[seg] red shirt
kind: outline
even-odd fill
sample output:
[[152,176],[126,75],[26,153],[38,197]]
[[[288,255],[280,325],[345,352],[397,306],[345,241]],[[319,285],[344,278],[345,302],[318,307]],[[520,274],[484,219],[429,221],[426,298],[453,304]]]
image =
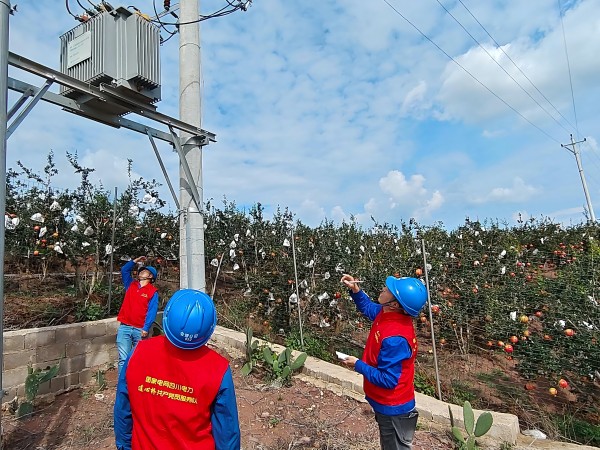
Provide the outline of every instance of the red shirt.
[[363,388],[366,396],[383,405],[397,405],[404,404],[414,399],[414,363],[417,352],[417,341],[412,318],[399,312],[380,312],[375,318],[365,346],[362,361],[371,366],[376,368],[382,343],[385,338],[393,336],[402,336],[407,340],[412,350],[411,357],[402,361],[402,367],[400,377],[396,386],[390,390],[375,385],[364,379]]
[[135,281],[130,284],[130,285],[125,294],[124,299],[117,318],[120,323],[138,328],[143,328],[145,323],[146,315],[148,311],[148,304],[157,291],[156,287],[150,283],[143,287],[141,287],[139,282]]
[[132,413],[133,425],[131,445],[132,450],[215,450],[215,445],[211,430],[211,407],[219,390],[223,377],[229,366],[228,361],[219,354],[205,346],[195,350],[185,350],[175,347],[163,336],[160,336],[139,342],[129,361],[126,374],[126,379]]

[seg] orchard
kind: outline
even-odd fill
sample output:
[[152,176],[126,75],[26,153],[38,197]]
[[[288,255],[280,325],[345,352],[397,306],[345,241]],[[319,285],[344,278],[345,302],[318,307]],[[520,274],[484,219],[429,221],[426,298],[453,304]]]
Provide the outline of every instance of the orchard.
[[[437,356],[444,400],[460,403],[467,399],[482,409],[489,408],[518,414],[524,427],[540,428],[552,435],[600,446],[600,349],[599,234],[597,225],[588,223],[565,227],[545,219],[522,221],[513,227],[494,221],[466,221],[462,226],[448,232],[441,224],[426,227],[412,220],[391,224],[374,222],[367,228],[352,221],[339,224],[326,220],[316,227],[304,226],[288,209],[280,208],[268,217],[259,202],[245,211],[225,199],[220,206],[210,200],[205,207],[205,247],[208,293],[213,293],[221,325],[242,331],[249,327],[260,336],[332,361],[335,350],[359,356],[369,325],[356,311],[339,279],[346,272],[363,281],[361,287],[375,299],[388,275],[417,277],[429,283],[430,304],[416,320],[420,347],[416,383],[418,390],[437,397],[433,353]],[[122,259],[146,253],[159,271],[159,281],[171,283],[160,294],[164,300],[178,284],[179,220],[176,212],[166,212],[155,180],[131,179],[128,188],[115,198],[114,193],[89,183],[90,169],[81,166],[74,155],[68,155],[75,172],[81,175],[81,185],[73,191],[57,190],[52,182],[56,172],[51,153],[42,177],[23,167],[7,174],[6,273],[16,275],[32,273],[47,277],[54,273],[73,273],[67,289],[73,291],[77,308],[76,321],[114,315],[120,301],[118,278],[113,285],[115,304],[108,310],[106,297],[111,255],[117,271]],[[73,317],[61,311],[54,316],[44,316],[52,325]]]

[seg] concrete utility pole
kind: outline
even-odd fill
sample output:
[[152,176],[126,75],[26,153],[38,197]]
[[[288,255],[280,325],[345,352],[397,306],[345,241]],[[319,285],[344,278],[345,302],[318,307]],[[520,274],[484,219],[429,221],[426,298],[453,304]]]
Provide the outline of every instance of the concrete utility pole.
[[596,220],[592,204],[584,175],[580,157],[579,151],[576,145],[586,141],[585,137],[583,140],[575,142],[571,133],[570,137],[571,139],[571,143],[565,145],[561,144],[561,147],[566,148],[570,152],[574,154],[578,168],[587,204],[588,210],[590,214],[590,218],[592,222],[596,222]]
[[[201,203],[198,207],[193,201],[192,192],[186,180],[184,169],[180,166],[180,203],[181,207],[180,222],[180,288],[191,288],[206,291],[205,271],[202,163],[202,147],[195,141],[190,141],[191,135],[187,133],[181,132],[180,136],[185,156],[195,180]],[[180,31],[179,64],[180,92],[179,104],[180,120],[201,128],[201,65],[200,32],[199,17],[200,0],[180,0]]]
[[[3,370],[3,328],[4,306],[4,255],[5,223],[4,219],[5,215],[6,201],[6,160],[7,108],[8,64],[9,20],[9,16],[11,9],[9,0],[0,0],[0,211],[2,219],[0,219],[0,275],[0,316],[0,402],[4,396],[2,376]],[[0,431],[0,447],[2,447],[2,434]]]

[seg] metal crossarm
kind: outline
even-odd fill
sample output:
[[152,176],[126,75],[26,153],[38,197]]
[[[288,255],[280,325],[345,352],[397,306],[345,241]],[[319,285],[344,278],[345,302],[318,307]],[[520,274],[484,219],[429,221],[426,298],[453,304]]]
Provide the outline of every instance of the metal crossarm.
[[118,92],[110,86],[104,85],[97,87],[69,76],[43,65],[9,51],[8,60],[9,65],[31,73],[91,96],[101,101],[124,106],[132,110],[132,112],[168,126],[184,131],[193,135],[202,136],[206,137],[206,144],[209,141],[216,142],[216,135],[212,133],[156,111],[156,107],[150,104],[144,103],[131,98],[125,98],[122,93]]
[[[63,108],[67,111],[96,121],[110,126],[116,128],[126,128],[144,134],[150,133],[155,138],[172,144],[172,135],[170,134],[125,118],[101,112],[80,104],[74,100],[51,92],[47,92],[42,96],[42,100],[54,104]],[[25,82],[8,77],[8,89],[18,92],[23,94],[11,110],[19,108],[29,97],[36,94],[40,89]]]

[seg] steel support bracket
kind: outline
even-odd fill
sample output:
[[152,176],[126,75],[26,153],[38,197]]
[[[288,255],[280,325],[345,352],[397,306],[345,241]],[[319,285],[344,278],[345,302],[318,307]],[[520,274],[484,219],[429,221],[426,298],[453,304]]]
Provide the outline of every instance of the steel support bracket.
[[28,98],[32,96],[35,93],[33,89],[28,89],[23,92],[21,96],[14,104],[7,113],[7,121],[11,119],[14,114],[18,111]]
[[154,139],[152,135],[149,130],[145,130],[152,146],[158,161],[164,176],[178,211],[180,209],[180,205],[176,194],[168,174],[161,157]]
[[[35,106],[48,90],[53,83],[53,80],[47,79],[43,86],[38,89],[36,94],[31,98],[29,102],[13,121],[7,128],[6,135],[6,139],[8,140],[12,134],[18,127]],[[11,108],[11,112],[12,112],[14,108]]]
[[198,191],[192,174],[180,141],[179,137],[175,133],[172,127],[169,126],[170,131],[173,138],[173,142],[175,149],[179,155],[180,163],[184,171],[187,183],[190,189],[192,196],[192,198],[199,212],[203,211],[203,206],[200,195]]
[[183,146],[189,146],[187,145],[194,146],[203,147],[210,144],[210,140],[207,136],[203,135],[195,135],[190,137],[183,143]]

